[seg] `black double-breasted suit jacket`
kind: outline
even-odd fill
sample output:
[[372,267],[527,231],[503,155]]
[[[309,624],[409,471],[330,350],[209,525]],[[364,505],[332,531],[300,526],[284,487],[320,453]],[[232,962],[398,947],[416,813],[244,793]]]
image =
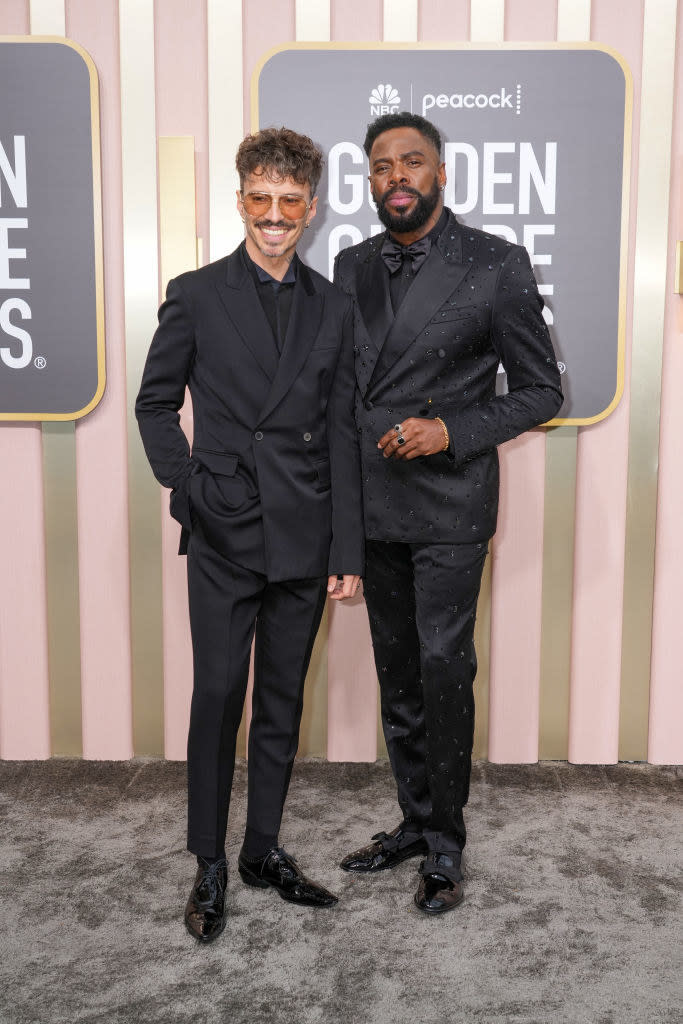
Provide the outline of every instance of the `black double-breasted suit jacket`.
[[[498,501],[498,463],[496,446],[554,417],[562,402],[559,371],[542,311],[543,307],[526,250],[490,234],[460,225],[452,213],[395,314],[390,301],[389,273],[380,254],[385,235],[379,235],[340,252],[335,263],[335,282],[356,301],[355,365],[357,382],[356,415],[361,445],[366,536],[372,540],[459,543],[487,540],[495,531]],[[441,417],[449,430],[449,451],[412,460],[384,459],[376,441],[395,424],[408,417]],[[508,394],[496,396],[496,374],[501,362],[507,374]]]
[[[146,453],[158,481],[172,489],[171,513],[182,525],[181,552],[193,525],[199,524],[204,538],[224,556],[275,581],[318,577],[333,573],[359,574],[364,566],[358,437],[354,421],[353,314],[351,301],[319,274],[299,262],[287,332],[280,354],[240,247],[228,257],[172,280],[159,313],[159,325],[151,345],[135,409]],[[194,424],[192,455],[178,420],[187,385],[192,396]]]

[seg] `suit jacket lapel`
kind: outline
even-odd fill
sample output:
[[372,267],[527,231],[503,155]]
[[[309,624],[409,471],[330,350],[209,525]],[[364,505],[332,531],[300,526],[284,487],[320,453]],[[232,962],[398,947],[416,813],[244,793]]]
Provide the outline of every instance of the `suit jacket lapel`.
[[[393,320],[393,312],[391,304],[389,284],[389,272],[381,256],[381,242],[373,245],[366,259],[359,268],[357,282],[357,293],[359,306],[370,338],[378,352],[382,347]],[[378,237],[383,240],[384,234]]]
[[271,382],[277,374],[279,354],[276,343],[250,273],[244,263],[240,247],[228,257],[226,278],[215,285],[229,318],[235,327],[241,339]]
[[311,278],[305,265],[299,261],[290,317],[286,334],[276,373],[265,404],[260,414],[260,420],[264,420],[273,410],[286,394],[303,367],[316,338],[323,310],[323,298],[315,289]]
[[381,257],[381,245],[385,236],[382,234],[371,239],[369,252],[364,261],[358,268],[356,280],[356,295],[365,330],[365,338],[361,337],[357,339],[358,352],[356,362],[356,375],[361,392],[365,393],[376,364],[377,359],[393,320],[393,312],[391,304],[389,284],[389,273]]
[[452,214],[445,228],[431,249],[428,257],[402,302],[376,362],[370,383],[384,376],[410,346],[438,309],[455,289],[469,271],[469,264],[462,264],[462,246],[459,226]]

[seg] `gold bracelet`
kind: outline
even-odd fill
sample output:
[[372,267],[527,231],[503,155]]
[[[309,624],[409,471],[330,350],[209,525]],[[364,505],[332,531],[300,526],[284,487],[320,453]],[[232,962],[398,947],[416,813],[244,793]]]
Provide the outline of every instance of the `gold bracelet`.
[[444,443],[443,447],[440,451],[445,451],[449,448],[450,442],[449,433],[445,423],[438,415],[435,419],[436,422],[440,423],[444,434]]

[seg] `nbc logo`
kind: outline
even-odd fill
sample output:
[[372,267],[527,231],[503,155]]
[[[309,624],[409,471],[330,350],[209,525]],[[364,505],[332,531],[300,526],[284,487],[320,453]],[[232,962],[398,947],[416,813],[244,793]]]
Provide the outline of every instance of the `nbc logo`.
[[369,101],[371,114],[375,116],[399,112],[400,97],[397,90],[390,84],[380,84],[371,90]]

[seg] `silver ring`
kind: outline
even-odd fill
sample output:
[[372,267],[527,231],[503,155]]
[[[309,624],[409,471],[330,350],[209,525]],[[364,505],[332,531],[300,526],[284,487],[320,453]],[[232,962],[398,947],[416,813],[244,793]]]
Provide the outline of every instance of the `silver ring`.
[[397,434],[401,434],[401,423],[396,423],[393,428]]
[[398,445],[402,445],[406,443],[406,441],[403,435],[399,433],[397,439]]

